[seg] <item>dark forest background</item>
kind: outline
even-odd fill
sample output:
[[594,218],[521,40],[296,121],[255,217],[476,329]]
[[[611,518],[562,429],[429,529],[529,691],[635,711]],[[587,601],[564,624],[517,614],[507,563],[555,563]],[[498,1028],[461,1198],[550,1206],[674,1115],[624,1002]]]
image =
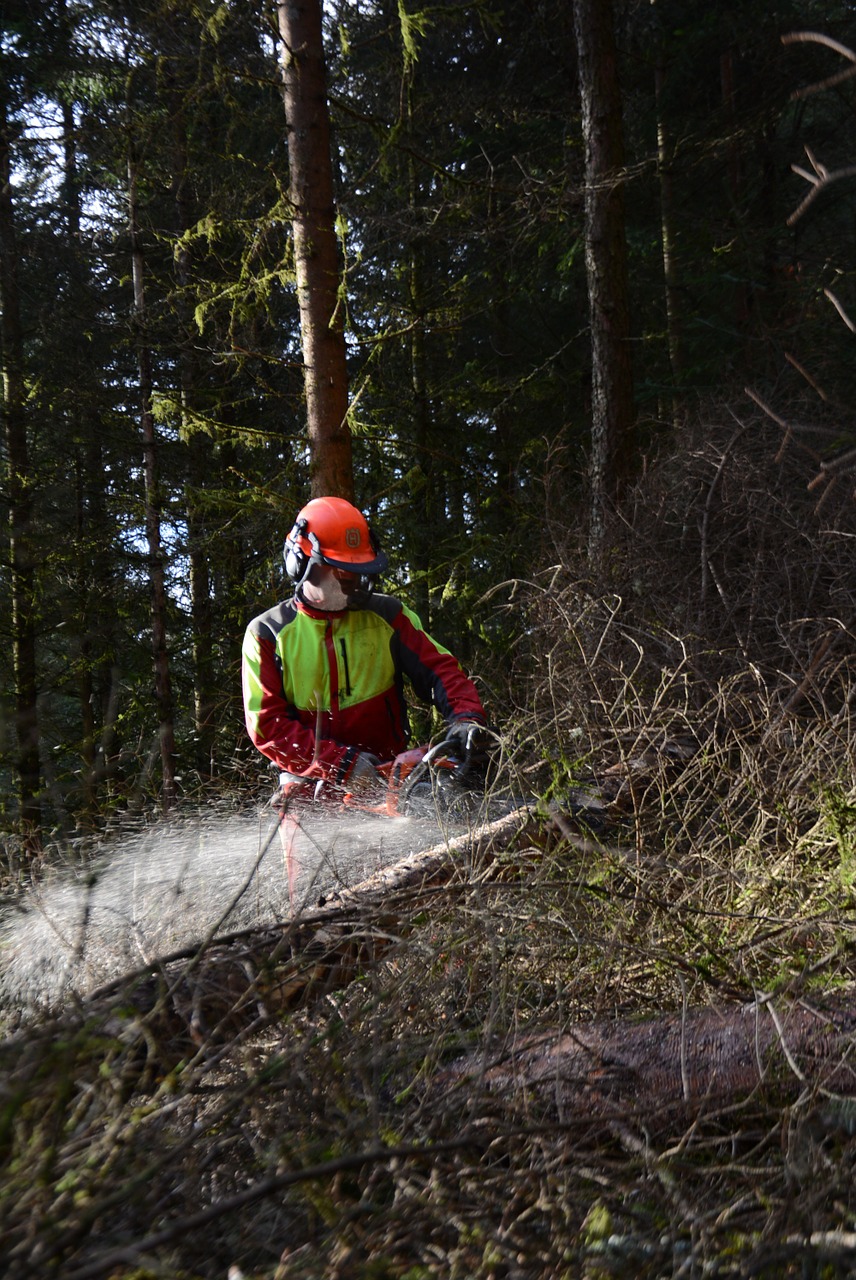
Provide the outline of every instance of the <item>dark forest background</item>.
[[[834,177],[795,219],[809,188],[792,166],[835,174],[853,164],[853,80],[839,77],[856,34],[851,4],[618,2],[614,17],[621,93],[634,416],[628,481],[613,516],[605,555],[590,554],[591,351],[584,239],[585,157],[572,6],[554,1],[412,4],[330,2],[324,12],[356,493],[391,556],[389,582],[475,673],[497,726],[525,739],[540,714],[536,677],[548,646],[530,655],[546,582],[577,594],[574,616],[612,593],[638,619],[693,651],[696,677],[759,666],[787,700],[800,687],[821,643],[852,625],[853,356],[853,177]],[[37,6],[4,3],[0,54],[4,403],[0,585],[0,817],[10,853],[21,836],[65,835],[161,797],[161,739],[173,733],[178,794],[197,799],[212,788],[254,795],[269,782],[245,739],[239,697],[239,644],[247,620],[283,592],[280,543],[310,491],[300,337],[292,267],[287,151],[275,13],[265,4],[49,0]],[[153,588],[162,582],[166,633],[153,645]],[[808,30],[824,38],[785,43],[782,37]],[[169,678],[154,691],[158,655]],[[533,755],[565,753],[556,741]]]
[[[278,7],[245,0],[8,0],[0,5],[0,328],[3,368],[0,468],[0,1269],[11,1280],[500,1280],[839,1277],[856,1275],[856,998],[856,277],[856,8],[852,3],[680,0],[327,0],[323,8],[354,493],[390,554],[389,583],[473,672],[496,730],[496,785],[464,835],[402,861],[382,817],[361,847],[356,819],[336,814],[324,859],[335,887],[288,914],[267,769],[243,732],[238,653],[246,622],[283,593],[281,542],[320,475],[304,372]],[[363,849],[368,870],[396,861],[350,895],[337,869]],[[613,37],[619,97],[606,93]]]

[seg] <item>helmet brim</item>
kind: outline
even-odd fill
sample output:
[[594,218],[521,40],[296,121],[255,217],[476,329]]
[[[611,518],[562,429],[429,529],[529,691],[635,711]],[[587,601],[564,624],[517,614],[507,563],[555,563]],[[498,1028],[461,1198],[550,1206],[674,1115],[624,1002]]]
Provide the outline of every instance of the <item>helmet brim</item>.
[[321,554],[320,562],[329,567],[358,575],[368,575],[373,576],[384,572],[388,566],[388,559],[385,553],[381,551],[371,561],[343,561]]

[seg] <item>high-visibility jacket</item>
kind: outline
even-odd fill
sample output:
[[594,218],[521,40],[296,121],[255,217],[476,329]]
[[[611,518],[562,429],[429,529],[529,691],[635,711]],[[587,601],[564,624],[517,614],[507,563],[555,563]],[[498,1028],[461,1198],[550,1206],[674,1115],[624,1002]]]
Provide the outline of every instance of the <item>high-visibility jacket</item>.
[[447,722],[462,719],[486,720],[477,691],[455,657],[427,634],[417,615],[392,596],[373,594],[364,605],[333,613],[316,611],[297,598],[276,605],[253,620],[246,630],[242,655],[243,695],[247,730],[255,746],[282,770],[299,774],[315,759],[318,773],[332,782],[345,783],[359,752],[370,752],[386,762],[408,747],[410,732],[404,693],[405,678],[421,701],[434,705]]

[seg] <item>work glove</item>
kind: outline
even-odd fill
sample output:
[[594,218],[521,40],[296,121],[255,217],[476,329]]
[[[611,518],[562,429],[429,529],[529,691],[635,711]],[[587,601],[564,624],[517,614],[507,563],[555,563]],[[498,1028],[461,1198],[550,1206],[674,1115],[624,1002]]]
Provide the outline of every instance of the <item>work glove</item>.
[[317,779],[313,778],[304,779],[302,775],[284,771],[279,774],[279,786],[270,799],[270,807],[280,813],[284,813],[290,803],[299,797],[308,799],[312,794],[313,789],[316,785]]
[[347,787],[354,794],[367,798],[371,797],[375,794],[380,795],[384,787],[383,779],[376,769],[380,762],[379,757],[367,752],[363,752],[357,755],[347,780]]
[[457,785],[465,789],[480,790],[486,786],[488,767],[490,762],[489,753],[490,733],[481,722],[468,719],[460,719],[449,724],[446,731],[446,740],[461,759],[461,764],[454,776]]
[[445,739],[461,756],[466,762],[480,758],[486,758],[487,751],[488,735],[486,728],[481,722],[470,719],[461,719],[451,722],[446,728]]

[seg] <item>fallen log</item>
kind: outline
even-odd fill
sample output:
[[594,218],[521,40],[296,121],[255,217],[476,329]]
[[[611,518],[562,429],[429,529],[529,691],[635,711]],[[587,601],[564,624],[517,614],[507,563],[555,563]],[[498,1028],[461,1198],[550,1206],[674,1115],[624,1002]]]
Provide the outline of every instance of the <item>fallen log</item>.
[[465,855],[469,867],[509,848],[531,825],[531,812],[523,807],[495,821],[383,868],[356,886],[341,890],[328,902],[281,925],[247,930],[174,954],[98,989],[81,1001],[75,1010],[40,1027],[23,1030],[0,1045],[0,1070],[26,1073],[27,1044],[63,1041],[82,1029],[89,1043],[112,1044],[128,1087],[144,1087],[147,1080],[163,1078],[180,1063],[187,1063],[233,1043],[349,982],[373,965],[402,938],[408,918],[423,898],[459,875]]
[[[180,1064],[202,1061],[363,974],[402,939],[415,908],[459,875],[466,856],[467,879],[481,862],[486,874],[497,855],[534,836],[535,822],[526,808],[501,819],[383,869],[319,907],[283,925],[242,931],[198,949],[177,953],[94,992],[65,1017],[18,1033],[0,1045],[0,1070],[10,1088],[58,1053],[68,1067],[77,1053],[103,1066],[105,1055],[117,1065],[123,1089],[138,1089],[167,1075]],[[594,1022],[517,1038],[507,1052],[490,1058],[476,1053],[447,1068],[431,1091],[462,1085],[469,1095],[481,1088],[507,1105],[535,1097],[553,1114],[606,1119],[614,1115],[683,1120],[761,1091],[786,1100],[809,1088],[856,1096],[856,997],[816,1008],[798,1002],[780,1012],[770,999],[742,1007],[696,1009],[636,1022]]]
[[434,1087],[447,1091],[462,1086],[469,1100],[478,1089],[503,1100],[504,1104],[539,1102],[546,1112],[566,1120],[586,1117],[602,1121],[644,1118],[647,1126],[673,1127],[762,1095],[767,1102],[786,1103],[806,1094],[856,1096],[856,997],[852,996],[817,1008],[799,1001],[779,1010],[770,998],[728,1009],[704,1008],[666,1014],[637,1022],[590,1022],[562,1032],[547,1031],[515,1040],[507,1051],[492,1058],[477,1053],[461,1059],[445,1071]]

